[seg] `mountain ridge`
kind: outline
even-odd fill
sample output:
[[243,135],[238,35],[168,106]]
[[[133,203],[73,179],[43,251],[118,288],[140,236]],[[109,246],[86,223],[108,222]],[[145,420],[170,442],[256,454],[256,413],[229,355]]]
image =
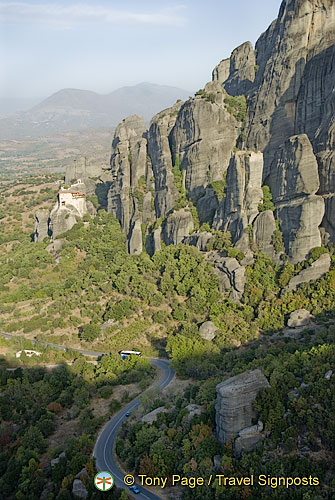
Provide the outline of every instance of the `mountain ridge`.
[[42,136],[92,127],[114,127],[125,115],[141,113],[148,122],[160,109],[171,106],[178,99],[184,99],[189,96],[189,92],[177,87],[142,82],[136,85],[122,87],[107,94],[101,94],[90,90],[69,88],[61,89],[26,111],[17,113],[0,119],[0,140],[16,139]]

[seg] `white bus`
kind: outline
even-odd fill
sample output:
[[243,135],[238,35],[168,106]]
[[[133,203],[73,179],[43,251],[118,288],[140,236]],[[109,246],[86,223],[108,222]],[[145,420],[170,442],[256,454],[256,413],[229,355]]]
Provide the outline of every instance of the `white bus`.
[[119,351],[119,355],[120,354],[122,359],[126,359],[128,356],[133,355],[141,356],[141,352],[137,351],[127,350],[121,350],[123,351]]

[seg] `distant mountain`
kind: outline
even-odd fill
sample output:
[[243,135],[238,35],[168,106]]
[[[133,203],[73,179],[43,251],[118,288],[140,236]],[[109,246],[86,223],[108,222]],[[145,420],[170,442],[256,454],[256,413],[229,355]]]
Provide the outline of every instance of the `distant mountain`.
[[133,86],[123,87],[103,96],[92,91],[73,89],[64,89],[57,92],[29,110],[24,112],[19,112],[5,118],[0,119],[0,140],[43,136],[92,127],[109,127],[117,125],[126,116],[134,114],[141,114],[147,122],[160,110],[170,106],[178,99],[186,100],[189,96],[190,92],[175,87],[158,85],[149,83],[143,83]]

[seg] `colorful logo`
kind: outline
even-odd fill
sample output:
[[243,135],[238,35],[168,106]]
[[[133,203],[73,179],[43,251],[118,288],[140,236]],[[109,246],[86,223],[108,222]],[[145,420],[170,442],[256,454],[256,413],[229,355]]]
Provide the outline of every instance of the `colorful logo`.
[[107,471],[103,471],[96,474],[94,480],[94,484],[97,489],[101,491],[107,491],[111,489],[114,484],[114,480],[113,476]]

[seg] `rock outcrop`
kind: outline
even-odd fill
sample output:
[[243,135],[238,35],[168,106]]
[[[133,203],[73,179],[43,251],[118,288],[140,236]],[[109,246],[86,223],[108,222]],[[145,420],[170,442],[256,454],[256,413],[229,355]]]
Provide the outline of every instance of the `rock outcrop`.
[[230,69],[228,78],[223,83],[224,88],[230,95],[235,96],[245,94],[249,91],[255,78],[256,66],[256,59],[255,52],[251,43],[252,42],[246,42],[233,50],[230,59]]
[[329,271],[331,263],[331,256],[327,253],[320,256],[317,260],[313,262],[311,266],[303,270],[298,274],[292,278],[287,286],[283,291],[283,293],[293,291],[297,288],[299,284],[303,283],[307,283],[313,280],[316,280],[320,278]]
[[80,498],[85,500],[88,496],[88,492],[85,486],[81,480],[79,479],[75,479],[73,483],[72,491],[72,495],[75,497]]
[[160,407],[155,409],[149,413],[145,415],[141,418],[141,421],[147,423],[151,424],[157,420],[159,414],[164,413],[166,413],[168,410],[164,407]]
[[223,293],[229,292],[230,298],[234,301],[239,302],[243,295],[246,282],[245,273],[245,267],[239,264],[239,262],[234,258],[221,256],[217,251],[211,251],[206,256],[207,260],[213,263],[214,267],[214,273],[218,276],[220,289]]
[[50,230],[53,238],[71,229],[88,211],[85,193],[82,191],[77,190],[78,183],[75,190],[71,188],[67,189],[61,189],[58,194],[57,201],[50,214]]
[[199,335],[204,339],[210,341],[214,340],[215,336],[219,329],[216,327],[212,321],[207,321],[203,323],[202,323],[199,328]]
[[191,230],[193,230],[194,225],[192,220],[192,216],[190,212],[185,210],[180,210],[173,213],[167,218],[163,227],[162,236],[165,244],[169,245],[171,244],[176,245],[182,242],[186,236],[188,236]]
[[276,254],[273,242],[273,236],[276,229],[276,223],[273,211],[271,210],[267,210],[260,213],[255,219],[253,225],[253,240],[255,245],[258,250],[263,252],[275,260]]
[[301,327],[306,326],[310,323],[311,319],[311,315],[310,312],[305,309],[301,309],[294,311],[291,313],[289,318],[287,322],[287,326],[291,328],[297,328]]
[[243,452],[249,452],[253,450],[256,446],[259,441],[263,440],[265,436],[261,432],[263,429],[263,424],[259,421],[258,425],[254,425],[241,430],[237,438],[234,443],[234,452],[236,457],[239,458]]
[[260,370],[250,370],[241,374],[228,379],[217,385],[216,390],[217,394],[216,413],[216,430],[219,441],[225,443],[237,437],[241,430],[251,426],[256,415],[252,405],[259,391],[263,388],[270,387],[266,378]]
[[213,237],[213,233],[207,232],[196,231],[190,235],[185,237],[183,240],[184,245],[194,246],[204,253],[207,250],[207,246],[209,242]]
[[114,215],[119,221],[123,230],[128,234],[132,215],[133,200],[131,196],[131,188],[137,187],[140,177],[144,177],[146,172],[146,140],[144,136],[146,130],[143,118],[136,115],[127,118],[120,123],[116,129],[112,144],[111,167],[111,173],[112,179],[108,195],[108,211]]
[[179,159],[180,167],[184,174],[183,185],[187,192],[194,198],[204,194],[205,187],[214,181],[220,181],[228,167],[230,156],[238,135],[238,123],[228,111],[225,102],[226,93],[216,81],[205,85],[205,94],[198,95],[193,99],[186,102],[179,111],[175,125],[171,133],[171,146],[174,157]]
[[38,242],[43,241],[45,237],[49,237],[49,229],[50,215],[48,210],[40,210],[35,214],[34,237],[34,241]]
[[83,184],[78,181],[75,185],[72,185],[69,189],[61,188],[58,193],[57,197],[57,201],[50,213],[44,210],[36,213],[35,218],[34,241],[41,241],[47,236],[54,238],[59,235],[69,230],[87,213],[94,215],[96,211],[92,203],[86,200],[86,196],[84,190],[82,190]]
[[276,213],[283,236],[286,251],[294,264],[305,258],[313,247],[321,245],[321,236],[319,228],[324,215],[324,199],[316,194],[319,188],[318,164],[313,152],[312,146],[306,134],[290,137],[277,151],[271,167],[272,174],[270,180],[270,186],[276,209]]
[[174,183],[174,178],[172,170],[172,166],[173,159],[169,139],[170,133],[174,126],[180,109],[183,103],[179,102],[172,107],[159,113],[152,119],[148,132],[148,152],[151,162],[155,185],[155,198],[154,202],[157,217],[164,217],[172,210],[176,202],[178,195],[178,191]]

